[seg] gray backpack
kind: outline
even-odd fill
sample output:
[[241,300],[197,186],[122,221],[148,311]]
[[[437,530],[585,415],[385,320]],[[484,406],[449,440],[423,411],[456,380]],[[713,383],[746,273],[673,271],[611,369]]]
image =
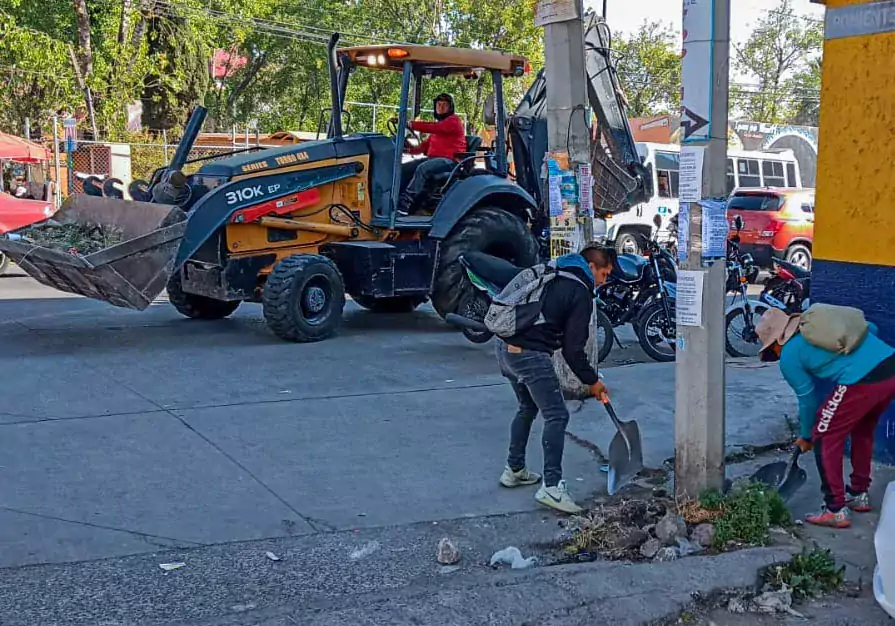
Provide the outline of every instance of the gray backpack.
[[552,261],[550,264],[540,264],[522,271],[494,298],[485,316],[484,323],[488,330],[499,337],[508,338],[545,321],[542,312],[543,302],[542,297],[545,287],[558,277],[569,278],[587,287],[586,283],[573,274],[559,270]]

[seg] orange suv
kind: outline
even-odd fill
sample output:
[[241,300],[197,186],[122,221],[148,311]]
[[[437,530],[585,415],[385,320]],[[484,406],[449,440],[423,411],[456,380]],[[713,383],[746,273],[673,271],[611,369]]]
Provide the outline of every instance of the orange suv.
[[745,225],[740,234],[741,240],[740,247],[743,252],[749,252],[760,267],[771,268],[773,258],[784,260],[806,270],[811,270],[815,195],[813,189],[762,188],[758,189],[737,189],[730,195],[727,206],[727,217],[731,225],[738,215],[742,217]]

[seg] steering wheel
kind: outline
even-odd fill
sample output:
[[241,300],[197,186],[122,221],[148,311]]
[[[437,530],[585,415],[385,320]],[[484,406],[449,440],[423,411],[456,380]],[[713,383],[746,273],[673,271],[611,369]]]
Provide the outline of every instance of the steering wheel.
[[[391,138],[396,139],[398,134],[398,118],[393,117],[387,120],[387,130]],[[422,136],[416,131],[408,129],[407,130],[408,135],[413,138],[419,143],[422,143]],[[407,136],[405,136],[406,141]]]

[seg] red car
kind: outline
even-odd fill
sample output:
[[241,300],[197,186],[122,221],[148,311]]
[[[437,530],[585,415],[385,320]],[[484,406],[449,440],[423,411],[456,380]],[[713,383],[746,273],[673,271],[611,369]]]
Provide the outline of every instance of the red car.
[[813,189],[762,188],[758,189],[738,189],[731,194],[727,206],[727,217],[731,224],[738,214],[743,217],[744,227],[740,234],[742,251],[750,253],[760,267],[768,268],[772,267],[772,259],[782,259],[810,272],[812,260],[815,194]]
[[[48,219],[56,213],[53,203],[43,201],[20,199],[4,193],[0,193],[0,238],[7,233]],[[0,250],[0,275],[2,275],[9,265],[9,259]]]

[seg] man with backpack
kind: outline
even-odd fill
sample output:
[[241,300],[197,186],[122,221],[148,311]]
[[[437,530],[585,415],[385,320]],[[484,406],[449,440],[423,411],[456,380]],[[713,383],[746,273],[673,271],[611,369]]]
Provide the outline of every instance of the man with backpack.
[[562,477],[562,461],[566,428],[569,417],[559,379],[555,371],[553,356],[559,350],[572,372],[587,386],[594,397],[601,398],[607,393],[585,351],[594,307],[595,288],[605,282],[613,267],[615,252],[592,244],[577,254],[560,256],[550,267],[540,266],[522,272],[495,300],[486,317],[486,326],[497,335],[496,352],[501,372],[510,382],[520,405],[511,426],[507,464],[500,478],[500,484],[506,487],[532,485],[542,481],[542,476],[525,468],[526,450],[533,421],[540,411],[544,418],[542,441],[544,464],[543,481],[535,496],[539,503],[571,515],[582,510],[573,500]]
[[[796,443],[803,452],[814,450],[826,505],[819,514],[806,516],[806,521],[812,524],[836,528],[849,528],[851,512],[863,513],[872,510],[868,494],[871,480],[871,465],[875,430],[879,419],[895,398],[895,349],[879,339],[877,327],[864,319],[863,312],[857,309],[816,303],[800,315],[789,315],[774,307],[764,314],[756,330],[762,342],[761,356],[763,361],[779,361],[781,372],[798,397],[800,433]],[[847,490],[843,480],[843,455],[846,440],[851,437],[851,461],[853,470]],[[823,402],[818,401],[815,383],[817,379],[831,383],[835,386]]]

